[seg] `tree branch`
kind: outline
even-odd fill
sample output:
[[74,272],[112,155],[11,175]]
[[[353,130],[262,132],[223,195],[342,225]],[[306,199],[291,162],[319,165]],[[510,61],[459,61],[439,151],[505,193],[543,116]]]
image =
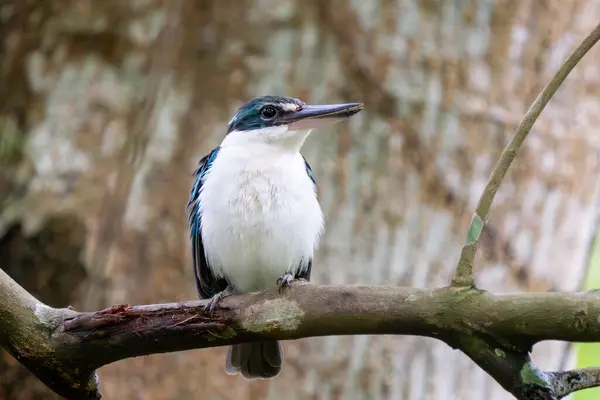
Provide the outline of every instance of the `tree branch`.
[[57,393],[67,398],[101,398],[97,389],[97,379],[94,370],[79,370],[77,363],[67,362],[61,357],[57,355],[67,337],[63,335],[54,336],[54,332],[61,329],[64,319],[77,314],[68,309],[54,309],[45,305],[37,300],[15,282],[0,268],[0,346],[4,348],[26,367],[43,382]]
[[385,334],[426,336],[438,339],[464,352],[495,378],[505,389],[522,399],[525,392],[544,390],[555,397],[541,397],[553,399],[580,388],[589,387],[597,375],[594,370],[559,373],[540,373],[542,379],[530,371],[537,371],[529,359],[529,351],[534,344],[542,340],[600,341],[600,291],[564,294],[558,293],[541,293],[498,295],[475,289],[455,288],[425,289],[361,286],[321,286],[299,282],[281,295],[277,290],[228,297],[219,303],[212,318],[204,312],[206,300],[178,303],[136,306],[122,305],[91,313],[78,313],[68,309],[54,309],[40,303],[0,270],[0,324],[10,327],[0,335],[0,343],[53,390],[70,399],[100,399],[94,371],[101,366],[127,358],[151,354],[220,346],[266,339],[284,340],[333,335]]
[[576,391],[600,386],[600,368],[596,367],[579,369],[569,371],[548,373],[555,384],[554,387],[558,398],[563,398]]
[[506,174],[518,151],[540,114],[571,71],[600,38],[600,25],[599,23],[574,52],[570,54],[550,81],[544,88],[533,103],[517,128],[514,135],[501,154],[500,158],[495,166],[479,200],[468,229],[466,244],[463,246],[452,283],[453,286],[474,287],[473,263],[477,249],[478,240],[489,215],[494,198]]

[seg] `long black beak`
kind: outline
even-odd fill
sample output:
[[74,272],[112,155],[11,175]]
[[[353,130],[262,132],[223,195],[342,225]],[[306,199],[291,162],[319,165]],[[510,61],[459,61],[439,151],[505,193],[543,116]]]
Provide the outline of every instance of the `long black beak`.
[[312,129],[328,125],[331,123],[337,122],[356,114],[363,109],[363,103],[349,103],[347,104],[317,105],[306,105],[300,110],[283,116],[282,121],[290,125],[294,129]]

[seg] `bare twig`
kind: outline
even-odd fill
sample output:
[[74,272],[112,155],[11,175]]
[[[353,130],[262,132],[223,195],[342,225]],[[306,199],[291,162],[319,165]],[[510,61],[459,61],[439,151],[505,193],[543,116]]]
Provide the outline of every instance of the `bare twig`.
[[474,287],[473,263],[480,234],[487,220],[494,197],[518,151],[533,125],[547,104],[571,71],[600,38],[600,23],[594,29],[575,51],[571,53],[548,84],[544,88],[533,103],[517,128],[513,137],[501,154],[500,158],[494,168],[473,215],[468,230],[466,244],[463,246],[452,283],[453,286]]
[[578,369],[562,372],[552,372],[548,374],[553,383],[556,394],[558,398],[563,398],[574,392],[581,390],[600,386],[600,367],[592,367],[590,368]]

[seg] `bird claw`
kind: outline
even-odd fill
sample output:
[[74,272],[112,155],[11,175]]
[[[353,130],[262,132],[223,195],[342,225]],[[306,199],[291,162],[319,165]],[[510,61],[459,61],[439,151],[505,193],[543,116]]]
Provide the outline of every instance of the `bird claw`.
[[286,286],[291,289],[292,285],[292,283],[295,279],[293,275],[292,275],[288,273],[279,278],[277,282],[279,289],[280,294],[285,286]]
[[207,310],[211,318],[213,317],[214,311],[218,303],[225,298],[229,296],[233,293],[233,290],[229,287],[226,288],[226,289],[218,293],[211,298],[208,304],[204,309],[205,313]]
[[221,297],[219,292],[218,294],[212,297],[207,306],[206,308],[205,306],[205,311],[206,309],[212,318],[214,311],[214,310],[219,301],[222,300],[223,296],[222,295]]

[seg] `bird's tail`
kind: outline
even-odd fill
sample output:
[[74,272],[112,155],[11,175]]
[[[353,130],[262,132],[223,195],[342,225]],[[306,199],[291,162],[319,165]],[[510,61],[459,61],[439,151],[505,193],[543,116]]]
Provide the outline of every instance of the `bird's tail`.
[[227,351],[226,368],[227,375],[241,374],[245,379],[269,379],[274,378],[279,375],[283,362],[283,354],[281,344],[277,341],[266,341],[240,344],[229,346]]

